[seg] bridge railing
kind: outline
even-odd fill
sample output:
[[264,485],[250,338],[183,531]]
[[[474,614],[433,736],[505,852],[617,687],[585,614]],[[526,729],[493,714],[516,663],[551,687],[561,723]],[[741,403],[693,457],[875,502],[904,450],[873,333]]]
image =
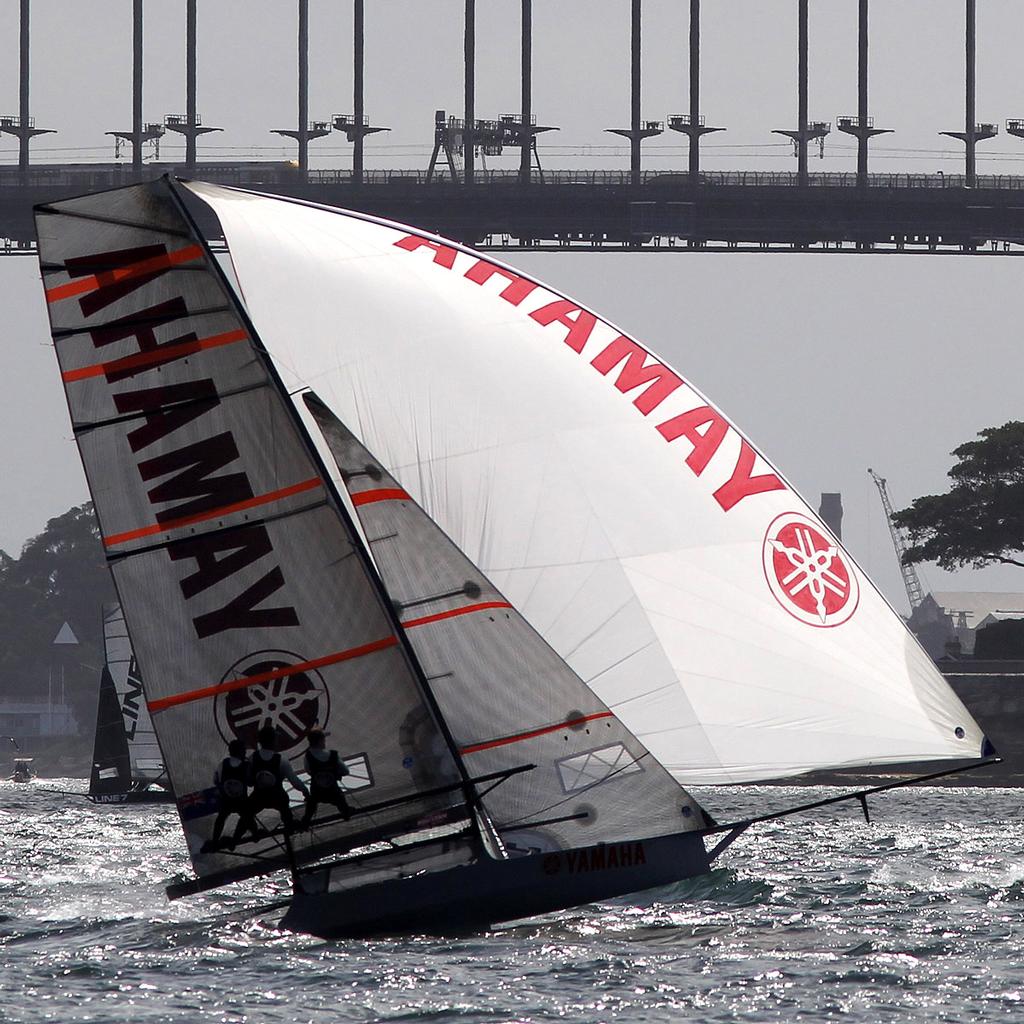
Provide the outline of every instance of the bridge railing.
[[[353,180],[350,169],[310,169],[304,180],[293,162],[252,161],[232,163],[201,163],[194,172],[172,163],[149,163],[138,176],[129,164],[35,165],[23,173],[14,165],[0,165],[0,193],[7,188],[28,186],[47,189],[89,191],[115,187],[167,173],[210,180],[242,187],[275,186],[352,186]],[[533,187],[629,188],[632,180],[629,170],[546,170],[541,179],[536,173],[532,180]],[[798,188],[799,180],[796,171],[704,171],[699,178],[704,188],[749,187]],[[462,187],[447,170],[428,176],[423,170],[366,170],[362,179],[366,188],[445,188]],[[874,190],[966,189],[965,175],[937,173],[928,174],[878,173],[869,175],[869,187]],[[642,173],[642,187],[687,189],[691,183],[688,173],[681,171],[649,171]],[[476,169],[476,187],[513,188],[520,184],[518,169]],[[810,189],[854,189],[858,181],[853,172],[827,172],[809,175]],[[1024,190],[1024,175],[978,175],[974,190]]]

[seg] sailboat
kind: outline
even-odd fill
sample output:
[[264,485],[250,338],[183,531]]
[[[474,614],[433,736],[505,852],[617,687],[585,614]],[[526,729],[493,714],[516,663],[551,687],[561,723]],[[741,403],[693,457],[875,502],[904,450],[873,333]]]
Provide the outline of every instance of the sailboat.
[[120,605],[115,604],[103,607],[103,628],[105,660],[100,679],[93,760],[87,797],[94,803],[111,804],[168,802],[173,801],[165,768],[144,696],[143,687]]
[[[912,636],[839,542],[753,444],[679,373],[584,306],[471,248],[378,218],[210,184],[162,180],[36,207],[41,273],[70,415],[177,804],[194,874],[167,886],[172,899],[274,872],[290,872],[293,891],[284,926],[326,936],[465,930],[625,894],[702,874],[755,819],[717,824],[686,787],[787,777],[823,768],[942,760],[971,765],[991,752],[985,737]],[[212,838],[218,800],[213,776],[230,740],[252,745],[268,725],[282,756],[300,767],[311,729],[326,729],[348,771],[343,780],[350,816],[322,810],[306,830],[284,829],[272,813],[239,842]],[[218,218],[231,256],[227,267],[213,255],[195,221],[202,204]]]

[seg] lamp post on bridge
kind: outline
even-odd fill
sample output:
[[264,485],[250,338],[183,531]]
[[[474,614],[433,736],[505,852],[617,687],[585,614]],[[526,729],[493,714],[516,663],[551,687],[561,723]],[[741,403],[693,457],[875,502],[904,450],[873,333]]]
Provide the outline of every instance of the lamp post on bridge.
[[641,144],[644,140],[662,134],[664,127],[663,121],[641,121],[641,92],[642,78],[641,55],[642,0],[632,0],[631,9],[631,125],[629,129],[606,129],[607,132],[627,138],[630,142],[630,181],[633,188],[639,188],[642,182]]
[[141,174],[143,163],[143,145],[150,142],[158,143],[165,130],[163,124],[143,123],[143,0],[133,0],[133,63],[132,86],[132,128],[130,132],[120,131],[111,131],[104,133],[115,138],[115,154],[119,155],[121,143],[129,143],[132,148],[132,169],[137,174]]
[[16,136],[19,141],[19,173],[23,176],[27,173],[29,166],[29,150],[31,140],[38,135],[54,133],[54,130],[38,129],[34,127],[34,120],[30,115],[29,93],[30,81],[30,0],[20,0],[20,33],[19,80],[19,115],[0,115],[0,132]]
[[858,25],[858,114],[854,117],[842,115],[837,118],[837,126],[839,130],[855,137],[858,142],[857,184],[862,190],[868,186],[868,141],[877,135],[889,133],[893,130],[875,128],[873,120],[868,114],[868,0],[859,0]]
[[794,130],[773,130],[773,134],[780,134],[793,139],[798,162],[798,185],[807,186],[809,182],[808,165],[808,141],[818,141],[823,155],[825,138],[832,128],[829,122],[808,122],[808,0],[798,0],[798,128]]
[[273,129],[272,133],[295,139],[298,144],[298,164],[301,178],[305,180],[308,174],[308,142],[330,134],[331,124],[327,121],[309,121],[308,104],[308,15],[309,11],[308,0],[299,0],[298,15],[298,124],[297,129]]
[[976,143],[995,137],[998,133],[998,126],[993,123],[977,123],[975,109],[976,83],[976,0],[966,0],[965,14],[965,124],[963,132],[946,131],[939,134],[962,140],[965,145],[965,166],[966,186],[973,188],[976,183]]
[[703,117],[700,113],[700,0],[690,0],[689,27],[689,114],[670,115],[668,119],[668,129],[686,134],[689,138],[688,173],[690,187],[695,190],[699,187],[700,167],[699,141],[703,135],[726,130],[722,128],[705,126]]
[[184,135],[186,145],[185,166],[190,171],[195,171],[197,162],[197,138],[202,135],[224,130],[216,127],[203,126],[196,109],[197,77],[197,0],[187,0],[186,7],[186,112],[184,116],[177,114],[166,114],[163,128]]

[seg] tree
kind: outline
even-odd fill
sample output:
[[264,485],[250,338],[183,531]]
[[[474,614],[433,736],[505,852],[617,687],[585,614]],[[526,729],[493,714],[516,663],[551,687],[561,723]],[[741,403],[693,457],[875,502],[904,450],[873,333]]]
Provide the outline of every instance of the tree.
[[0,551],[0,695],[9,699],[37,701],[46,699],[51,666],[54,662],[53,640],[64,622],[69,622],[80,642],[72,663],[65,665],[65,693],[82,730],[89,734],[95,710],[95,695],[103,654],[101,605],[117,600],[91,505],[86,503],[48,521],[44,531],[26,542],[18,559]]
[[906,531],[911,543],[903,558],[905,564],[933,561],[946,570],[968,565],[977,568],[996,563],[1011,564],[1024,568],[1024,422],[1011,421],[1001,426],[980,430],[979,439],[960,445],[951,454],[958,460],[948,472],[953,485],[947,494],[919,497],[909,507],[894,514],[893,523]]

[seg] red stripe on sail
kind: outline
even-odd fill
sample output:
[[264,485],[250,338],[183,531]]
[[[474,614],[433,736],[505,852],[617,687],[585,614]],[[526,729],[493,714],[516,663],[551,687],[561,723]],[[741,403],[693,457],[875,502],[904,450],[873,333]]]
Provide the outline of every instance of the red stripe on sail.
[[61,377],[66,383],[125,370],[143,368],[148,365],[161,364],[193,353],[230,344],[248,339],[248,333],[241,328],[228,332],[175,345],[168,345],[153,349],[139,352],[129,356],[64,372]]
[[399,488],[382,488],[350,494],[353,505],[357,507],[367,504],[389,500],[412,500],[409,494]]
[[68,298],[82,295],[132,278],[167,269],[178,264],[188,262],[203,257],[203,248],[198,245],[191,245],[135,263],[86,276],[46,290],[46,299],[49,304]]
[[512,608],[511,604],[503,601],[494,601],[492,602],[485,602],[448,610],[420,618],[410,620],[400,623],[406,629],[446,619],[489,609],[502,608]]
[[318,476],[296,484],[198,514],[179,518],[112,535],[104,539],[104,545],[108,548],[133,540],[170,531],[185,526],[271,503],[278,500],[322,486],[322,481]]
[[291,665],[278,669],[243,677],[218,684],[150,701],[147,705],[152,714],[180,705],[215,696],[219,694],[299,674],[340,662],[354,659],[398,645],[397,637],[391,636],[376,641],[319,658]]
[[615,716],[611,711],[603,711],[518,734],[461,748],[459,752],[464,755],[498,747],[537,737],[566,729],[578,727],[592,721]]

